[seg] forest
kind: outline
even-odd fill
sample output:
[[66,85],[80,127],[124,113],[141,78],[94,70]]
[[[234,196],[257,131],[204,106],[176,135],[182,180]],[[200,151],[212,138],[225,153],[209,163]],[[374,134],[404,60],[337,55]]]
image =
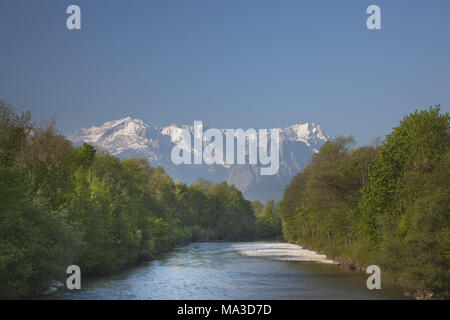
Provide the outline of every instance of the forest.
[[286,240],[322,252],[352,268],[363,268],[370,265],[379,265],[384,278],[402,286],[406,292],[419,299],[440,298],[450,298],[450,156],[449,113],[440,113],[440,105],[427,110],[417,111],[407,116],[381,141],[375,141],[372,146],[354,148],[353,137],[339,137],[324,144],[308,166],[299,173],[285,190],[278,212],[281,220],[283,234]]
[[73,264],[80,266],[83,274],[102,274],[112,272],[141,259],[149,259],[157,253],[188,242],[213,240],[236,241],[252,240],[255,236],[255,217],[252,204],[244,198],[239,190],[225,183],[215,184],[202,180],[190,186],[172,179],[160,168],[152,168],[144,158],[120,160],[106,153],[100,152],[87,143],[76,148],[56,130],[53,122],[42,125],[33,124],[30,113],[16,113],[12,106],[0,102],[0,298],[12,299],[34,297],[46,290],[56,281],[66,281],[66,267]]
[[258,201],[247,201],[239,190],[225,182],[216,184],[200,179],[190,186],[172,179],[159,167],[151,167],[145,159],[139,158],[121,160],[86,144],[76,147],[56,130],[54,122],[38,125],[32,122],[30,112],[17,113],[12,106],[0,102],[0,299],[13,299],[34,297],[44,292],[57,281],[65,281],[67,265],[79,265],[84,274],[104,274],[113,272],[138,261],[151,259],[158,253],[192,241],[246,241],[258,239],[282,239],[322,253],[353,269],[361,269],[374,264],[380,266],[384,281],[394,282],[415,298],[450,298],[450,148],[449,113],[442,113],[439,106],[407,115],[383,140],[374,141],[373,145],[355,148],[353,137],[338,137],[325,143],[311,161],[288,185],[280,202],[269,201],[265,206]]

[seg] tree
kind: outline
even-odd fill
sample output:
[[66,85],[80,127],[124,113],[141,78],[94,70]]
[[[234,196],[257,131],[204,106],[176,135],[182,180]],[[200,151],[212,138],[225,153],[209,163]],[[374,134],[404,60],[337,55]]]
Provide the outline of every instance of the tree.
[[294,178],[285,191],[280,206],[283,234],[287,240],[322,251],[347,263],[358,265],[379,265],[389,277],[404,287],[415,292],[418,297],[429,297],[435,295],[442,297],[449,297],[450,233],[450,210],[449,206],[450,174],[450,144],[449,115],[440,113],[441,109],[437,106],[428,110],[415,112],[405,117],[383,142],[369,147],[351,148],[352,138],[339,138],[325,143],[306,168]]

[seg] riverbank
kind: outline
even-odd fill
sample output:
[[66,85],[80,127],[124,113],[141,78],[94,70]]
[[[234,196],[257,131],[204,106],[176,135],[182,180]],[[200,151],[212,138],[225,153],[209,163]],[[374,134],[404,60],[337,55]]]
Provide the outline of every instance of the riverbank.
[[326,255],[320,254],[312,250],[306,249],[299,245],[285,242],[278,242],[275,241],[271,242],[256,242],[259,244],[239,245],[233,245],[231,246],[241,254],[252,257],[259,257],[273,260],[303,262],[316,262],[330,264],[337,264],[336,261],[327,258]]
[[[318,254],[325,256],[327,260],[331,261],[342,268],[349,271],[353,271],[366,272],[367,266],[357,263],[353,260],[346,259],[342,257],[330,257],[324,252],[319,251],[315,251],[311,248],[306,249],[304,250],[309,250]],[[404,288],[402,290],[405,297],[410,297],[416,300],[443,300],[444,298],[437,295],[435,293],[423,290],[419,290],[415,292]],[[384,274],[383,281],[393,285],[398,286],[398,283],[394,280],[390,274]],[[302,248],[301,244],[292,243]]]
[[[207,242],[208,244],[229,245],[230,248],[240,255],[251,258],[261,258],[267,260],[271,260],[285,262],[296,262],[313,263],[338,266],[342,269],[349,272],[359,271],[354,274],[359,276],[366,270],[366,266],[359,266],[339,258],[332,259],[322,252],[305,248],[298,244],[278,241],[279,240],[265,241],[235,242],[229,242],[217,240]],[[179,250],[183,251],[186,247],[199,245],[202,246],[206,242],[184,242],[152,252],[148,259],[138,259],[134,262],[126,265],[122,268],[118,270],[104,274],[88,274],[84,275],[86,280],[90,282],[95,282],[99,279],[111,277],[115,277],[120,274],[129,272],[144,265],[154,263],[159,263],[159,259],[164,259],[165,255],[170,255]],[[63,284],[37,297],[46,299],[67,291]],[[409,297],[418,300],[424,300],[433,299],[433,295],[424,297],[406,292],[402,289],[404,297]],[[395,282],[389,281],[389,286],[396,286]],[[253,270],[257,273],[259,270]],[[383,280],[388,281],[385,277]],[[366,277],[365,272],[363,277]]]

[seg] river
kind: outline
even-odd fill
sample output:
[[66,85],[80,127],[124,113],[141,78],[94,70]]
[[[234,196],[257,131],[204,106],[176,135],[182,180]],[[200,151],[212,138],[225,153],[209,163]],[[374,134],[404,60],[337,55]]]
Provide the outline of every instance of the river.
[[142,263],[120,272],[105,276],[82,278],[82,289],[73,291],[61,290],[46,298],[53,299],[404,299],[400,289],[386,286],[382,283],[382,290],[368,290],[366,284],[367,274],[356,271],[348,271],[313,253],[299,250],[293,245],[276,242],[258,242],[232,243],[212,242],[210,243],[192,243],[160,255],[153,261]]

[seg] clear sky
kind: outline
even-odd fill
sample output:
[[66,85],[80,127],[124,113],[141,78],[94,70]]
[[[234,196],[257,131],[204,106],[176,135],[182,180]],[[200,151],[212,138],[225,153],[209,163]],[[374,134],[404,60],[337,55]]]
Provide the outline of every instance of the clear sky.
[[[417,109],[440,103],[444,111],[450,110],[450,1],[446,0],[291,0],[130,0],[42,1],[0,0],[0,99],[13,104],[20,110],[31,110],[35,120],[46,120],[55,115],[58,128],[64,133],[127,116],[139,118],[151,125],[167,125],[174,122],[192,124],[194,120],[202,120],[208,127],[225,128],[272,128],[310,121],[320,124],[329,135],[353,134],[359,144],[366,144],[376,137],[385,135],[406,114]],[[372,32],[366,28],[366,8],[372,4],[380,5],[382,14],[382,30]],[[66,27],[66,9],[71,3],[81,6],[82,31],[69,31]]]

